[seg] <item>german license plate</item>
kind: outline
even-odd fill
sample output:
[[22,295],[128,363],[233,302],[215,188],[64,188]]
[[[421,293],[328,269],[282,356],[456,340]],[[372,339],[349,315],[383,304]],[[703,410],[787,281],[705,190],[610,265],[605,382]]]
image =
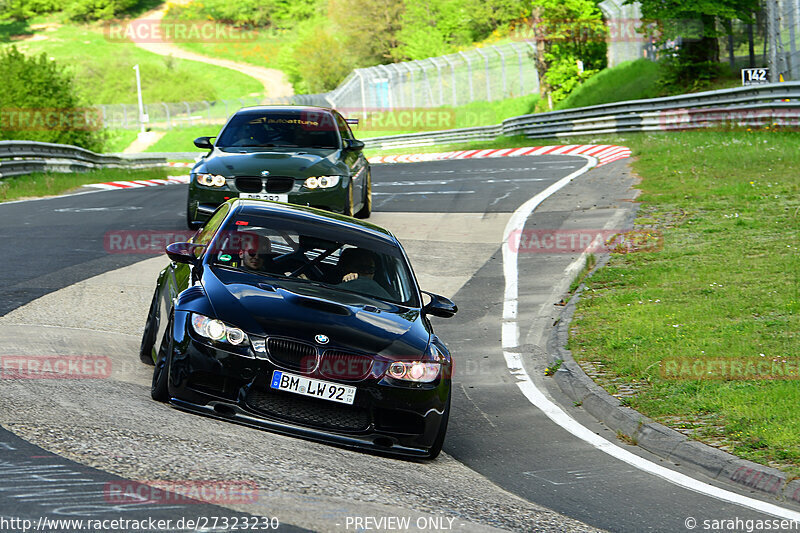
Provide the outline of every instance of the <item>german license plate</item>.
[[352,405],[353,404],[356,391],[356,387],[344,385],[292,374],[281,371],[275,370],[270,383],[270,389],[289,391],[307,397],[312,397],[345,404]]
[[288,194],[281,194],[259,193],[240,193],[239,197],[242,198],[256,199],[260,199],[288,203]]

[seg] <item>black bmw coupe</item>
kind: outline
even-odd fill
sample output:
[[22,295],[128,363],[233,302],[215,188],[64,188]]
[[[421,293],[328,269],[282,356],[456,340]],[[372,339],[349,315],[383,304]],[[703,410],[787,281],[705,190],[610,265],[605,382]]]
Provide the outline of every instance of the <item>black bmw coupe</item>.
[[186,410],[257,427],[354,448],[422,458],[436,458],[444,442],[450,408],[452,362],[449,350],[434,333],[428,316],[451,317],[458,309],[449,299],[428,292],[426,305],[406,255],[396,237],[378,226],[311,208],[239,198],[224,202],[189,242],[170,244],[165,251],[173,262],[160,273],[143,335],[140,354],[142,361],[155,365],[151,397]]
[[187,206],[187,225],[192,229],[199,227],[220,204],[231,198],[257,198],[315,207],[359,218],[369,218],[372,203],[370,167],[362,151],[365,144],[354,137],[346,119],[333,109],[307,106],[257,106],[239,109],[227,122],[214,142],[211,137],[201,137],[193,141],[197,147],[211,150],[191,170]]

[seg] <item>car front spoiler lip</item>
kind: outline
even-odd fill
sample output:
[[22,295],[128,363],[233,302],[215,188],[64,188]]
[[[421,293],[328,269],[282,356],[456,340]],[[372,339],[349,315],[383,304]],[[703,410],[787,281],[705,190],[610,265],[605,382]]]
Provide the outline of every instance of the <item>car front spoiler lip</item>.
[[[363,435],[356,435],[348,436],[323,430],[294,425],[289,423],[255,416],[244,410],[238,405],[231,402],[215,401],[205,405],[201,405],[172,397],[169,403],[178,409],[259,429],[265,429],[288,436],[297,436],[318,442],[338,445],[346,448],[363,450],[395,456],[402,456],[411,458],[424,459],[428,457],[428,450],[400,445],[389,435],[375,433]],[[391,446],[379,445],[374,442],[378,439],[386,439],[394,442]],[[230,414],[224,414],[217,411],[217,406],[227,410]]]

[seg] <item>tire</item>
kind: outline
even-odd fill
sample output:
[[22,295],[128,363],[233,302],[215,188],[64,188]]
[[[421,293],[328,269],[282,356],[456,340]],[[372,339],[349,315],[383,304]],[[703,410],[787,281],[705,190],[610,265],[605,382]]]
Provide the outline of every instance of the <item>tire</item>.
[[173,341],[172,328],[173,322],[171,318],[167,327],[159,349],[158,358],[154,366],[154,370],[151,387],[151,399],[161,402],[167,402],[169,399],[168,382],[169,376],[169,368],[173,347]]
[[346,202],[344,206],[342,214],[346,216],[353,217],[353,194],[352,183],[348,188]]
[[442,420],[434,443],[429,450],[427,459],[432,460],[438,456],[442,450],[445,439],[448,424],[449,420],[451,399],[449,395],[448,398]]
[[158,327],[158,320],[157,316],[159,311],[158,300],[158,288],[156,288],[149,310],[140,346],[139,357],[142,362],[151,366],[155,364],[152,355],[152,350],[155,343]]
[[202,226],[202,223],[194,221],[191,214],[190,203],[187,198],[186,217],[186,221],[188,229],[192,230],[196,230]]
[[355,214],[355,217],[361,219],[367,219],[371,215],[372,205],[371,177],[371,172],[367,171],[367,179],[365,187],[365,191],[363,203],[363,207]]

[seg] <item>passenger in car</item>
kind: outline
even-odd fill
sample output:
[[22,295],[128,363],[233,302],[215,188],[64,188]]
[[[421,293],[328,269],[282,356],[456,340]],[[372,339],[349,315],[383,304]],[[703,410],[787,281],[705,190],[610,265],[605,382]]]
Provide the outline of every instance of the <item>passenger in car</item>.
[[342,252],[339,261],[339,266],[340,270],[343,274],[340,285],[350,291],[364,294],[384,299],[392,299],[391,295],[376,281],[373,279],[376,272],[376,260],[375,255],[372,251],[356,248],[348,248]]

